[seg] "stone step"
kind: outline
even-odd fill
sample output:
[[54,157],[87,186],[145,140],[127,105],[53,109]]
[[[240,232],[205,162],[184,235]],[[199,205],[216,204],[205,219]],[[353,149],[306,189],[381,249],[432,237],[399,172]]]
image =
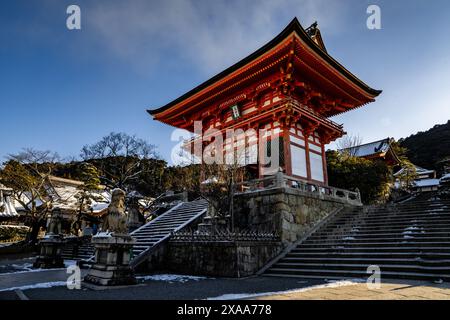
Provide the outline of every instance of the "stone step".
[[366,211],[370,213],[385,212],[403,212],[422,211],[440,209],[450,209],[450,203],[448,204],[439,204],[429,205],[413,206],[402,208],[404,207],[397,206],[382,208],[384,207],[376,208],[369,208],[364,211]]
[[400,214],[372,215],[358,214],[360,215],[349,216],[341,218],[339,217],[338,221],[346,221],[349,219],[362,219],[370,221],[375,221],[385,219],[399,220],[402,219],[404,220],[416,218],[432,218],[430,217],[447,218],[447,220],[450,216],[450,211],[443,211],[423,212],[422,213],[412,214]]
[[324,248],[344,247],[345,248],[364,247],[369,245],[372,246],[377,246],[377,248],[387,248],[409,246],[414,246],[424,248],[438,246],[445,248],[450,247],[450,242],[431,242],[433,241],[426,242],[422,242],[414,241],[414,239],[409,239],[409,240],[394,242],[390,242],[386,241],[382,242],[346,242],[344,243],[334,242],[314,243],[302,244],[296,248],[302,249],[323,247]]
[[399,242],[404,243],[405,241],[424,242],[429,242],[440,243],[438,242],[446,243],[450,243],[450,238],[446,237],[427,237],[422,235],[420,236],[413,236],[409,234],[404,235],[396,237],[373,238],[363,237],[347,236],[335,238],[321,239],[309,239],[303,242],[302,245],[314,244],[315,245],[326,245],[330,243],[340,244],[353,243],[378,243],[381,241],[394,242],[398,243]]
[[292,252],[338,252],[391,252],[395,253],[398,252],[402,252],[415,251],[420,252],[424,251],[429,252],[448,252],[450,248],[441,246],[431,247],[427,247],[404,245],[406,246],[400,246],[378,247],[343,247],[345,246],[337,247],[318,247],[304,248],[306,247],[292,249]]
[[[280,268],[283,269],[291,269],[314,270],[320,269],[333,270],[341,270],[352,271],[356,270],[365,271],[373,264],[349,264],[339,263],[335,264],[323,263],[298,263],[280,262],[274,265],[274,269]],[[388,271],[395,272],[409,272],[431,274],[450,275],[450,268],[447,266],[426,266],[411,264],[403,265],[405,264],[376,264],[380,269],[382,277],[384,272]]]
[[172,232],[175,228],[166,228],[162,229],[157,229],[143,230],[137,233],[132,235],[133,237],[136,236],[142,235],[151,236],[155,235],[164,234],[164,235]]
[[178,223],[169,225],[166,224],[162,225],[159,224],[145,225],[139,229],[135,230],[132,234],[133,235],[138,234],[144,231],[162,230],[167,231],[167,230],[171,230],[183,223],[184,222],[182,222]]
[[177,217],[162,219],[154,220],[154,224],[164,224],[176,222],[183,221],[187,219],[189,219],[194,215],[186,215],[188,216]]
[[136,239],[136,240],[135,244],[139,244],[144,242],[149,243],[154,243],[164,238],[164,236],[159,236],[161,237],[144,238]]
[[356,218],[366,219],[370,221],[374,221],[384,219],[396,219],[398,220],[403,219],[418,218],[439,217],[448,219],[450,215],[450,211],[440,211],[437,210],[433,211],[423,211],[415,213],[406,213],[402,212],[397,214],[390,213],[382,214],[367,214],[363,213],[352,216]]
[[[369,275],[366,271],[350,270],[329,270],[323,269],[319,270],[299,269],[293,269],[271,268],[263,275],[270,276],[283,277],[304,278],[337,279],[368,279]],[[404,279],[423,280],[434,281],[439,280],[450,281],[450,276],[448,275],[411,272],[406,272],[404,271],[400,272],[384,271],[382,274],[382,279]]]
[[[403,237],[405,230],[394,233],[387,233],[383,232],[375,233],[366,233],[354,232],[350,231],[344,235],[352,236],[358,239],[367,238],[373,238],[371,239],[377,238],[384,239],[388,238]],[[416,237],[429,237],[427,236],[436,237],[441,237],[450,238],[450,228],[448,232],[430,232],[422,231],[424,232],[414,230],[413,232],[406,234]],[[329,233],[327,234],[320,234],[309,237],[308,240],[319,240],[336,237],[342,237],[342,234],[335,234]]]
[[450,252],[419,252],[415,251],[393,252],[325,252],[321,251],[313,252],[291,252],[284,257],[295,257],[308,259],[315,258],[328,258],[345,259],[362,258],[366,259],[371,257],[376,258],[409,259],[413,259],[420,258],[424,260],[450,260]]
[[176,222],[184,220],[189,219],[195,215],[191,214],[188,214],[190,215],[181,216],[171,217],[167,217],[164,219],[160,219],[156,220],[155,218],[154,222],[155,224],[166,223],[172,222]]
[[[389,233],[400,233],[406,230],[418,230],[428,232],[447,232],[450,230],[450,226],[443,226],[436,224],[437,225],[419,226],[409,225],[405,226],[405,225],[394,226],[390,228],[374,228],[358,225],[352,225],[344,227],[349,230],[344,232],[350,232],[350,230],[358,230],[356,232],[372,234]],[[339,229],[343,228],[335,228],[330,231],[328,227],[320,229],[317,233],[317,235],[327,234],[334,234],[337,232],[343,232]]]
[[450,207],[450,203],[441,203],[439,204],[420,205],[414,206],[409,206],[405,207],[397,205],[396,206],[388,207],[369,208],[367,211],[371,213],[382,212],[402,212],[419,211],[432,210],[438,208],[449,209]]
[[421,259],[420,257],[412,258],[365,258],[363,257],[347,258],[311,257],[292,257],[288,255],[279,262],[281,263],[294,263],[311,264],[315,263],[326,264],[353,264],[351,263],[360,264],[374,265],[391,264],[404,264],[408,265],[415,264],[419,265],[440,266],[446,266],[448,269],[450,266],[450,259],[437,259],[433,260],[425,259]]
[[166,230],[171,230],[175,228],[181,224],[182,223],[178,223],[178,224],[165,225],[161,225],[155,224],[151,226],[144,227],[135,232],[134,234],[138,234],[144,231],[161,230],[168,231]]
[[358,217],[342,220],[337,220],[330,223],[336,225],[341,224],[362,223],[366,225],[386,225],[394,223],[395,224],[407,224],[413,221],[431,223],[440,222],[450,224],[450,214],[445,217],[437,215],[430,214],[429,216],[420,217],[416,217],[398,218],[400,219],[393,218],[371,219],[367,219],[362,217]]
[[406,210],[411,209],[428,207],[445,206],[450,206],[450,201],[448,200],[442,200],[438,201],[419,201],[409,202],[411,203],[406,202],[401,204],[387,205],[375,207],[371,208],[371,210],[384,210],[382,209],[388,210],[392,209],[401,210]]
[[[419,227],[423,226],[424,227],[441,227],[450,228],[450,221],[432,221],[434,222],[412,220],[408,222],[402,222],[404,223],[392,222],[381,223],[373,224],[375,223],[367,224],[362,223],[356,224],[356,223],[347,225],[350,227],[361,228],[370,228],[374,229],[385,228],[404,228],[416,226]],[[331,224],[326,226],[325,229],[335,229],[343,226],[339,224],[335,224],[331,223]]]
[[134,238],[137,240],[142,239],[159,238],[167,234],[162,232],[158,233],[154,232],[156,233],[139,234],[137,234],[133,235],[133,239]]

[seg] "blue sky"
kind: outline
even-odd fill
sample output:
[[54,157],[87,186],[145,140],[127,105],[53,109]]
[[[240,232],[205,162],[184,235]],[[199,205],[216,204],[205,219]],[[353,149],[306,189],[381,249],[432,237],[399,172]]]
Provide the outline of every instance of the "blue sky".
[[[162,158],[170,161],[170,152],[176,142],[169,141],[173,128],[153,121],[144,110],[165,104],[249,54],[273,38],[296,16],[305,27],[317,20],[329,53],[369,85],[384,91],[377,102],[332,119],[343,124],[348,133],[360,135],[365,143],[390,136],[400,138],[445,122],[450,118],[450,2],[446,0],[423,1],[307,0],[239,0],[235,1],[205,0],[177,1],[55,0],[51,1],[3,0],[0,5],[0,159],[25,147],[56,151],[63,157],[78,156],[82,145],[96,142],[111,131],[132,133],[157,145]],[[66,28],[66,9],[72,3],[81,7],[82,30],[70,31]],[[369,30],[366,26],[368,4],[379,4],[382,15],[382,30]]]

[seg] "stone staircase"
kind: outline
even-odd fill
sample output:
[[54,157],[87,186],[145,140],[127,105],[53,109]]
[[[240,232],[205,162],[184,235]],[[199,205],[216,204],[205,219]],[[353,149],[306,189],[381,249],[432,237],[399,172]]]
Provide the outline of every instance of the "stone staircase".
[[[206,200],[198,200],[190,202],[184,202],[180,203],[146,224],[137,229],[130,234],[136,241],[133,247],[133,258],[131,263],[134,268],[145,260],[147,256],[151,254],[153,250],[159,247],[169,239],[173,232],[179,231],[188,226],[192,223],[201,219],[207,211],[208,204]],[[95,248],[89,241],[76,238],[66,243],[62,250],[62,255],[63,259],[74,260],[78,261],[81,266],[91,266],[94,260]]]
[[65,260],[85,261],[89,261],[94,254],[94,246],[90,243],[90,238],[81,240],[75,237],[74,241],[68,241],[62,249],[62,258]]
[[173,233],[179,231],[197,221],[203,217],[207,210],[208,204],[206,200],[198,200],[190,202],[184,202],[179,204],[133,232],[130,235],[137,241],[133,247],[133,257],[131,263],[132,267],[136,267],[140,264],[145,261],[148,256],[155,250],[168,240]]
[[368,266],[373,265],[379,266],[382,278],[395,278],[450,281],[450,200],[428,199],[421,198],[398,204],[374,207],[366,209],[345,209],[307,238],[292,246],[291,250],[279,259],[263,273],[268,276],[333,279],[367,278],[371,275],[367,271]]

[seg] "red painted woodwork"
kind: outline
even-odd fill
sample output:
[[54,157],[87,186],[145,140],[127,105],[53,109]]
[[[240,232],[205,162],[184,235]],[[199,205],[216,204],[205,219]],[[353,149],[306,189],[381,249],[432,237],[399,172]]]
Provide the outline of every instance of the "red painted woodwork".
[[[227,129],[238,129],[259,128],[278,122],[284,138],[284,156],[286,164],[284,169],[287,174],[292,174],[292,168],[290,146],[290,128],[302,125],[305,145],[308,180],[311,179],[310,157],[308,137],[318,131],[323,164],[323,183],[327,184],[327,177],[324,145],[340,137],[345,133],[342,126],[330,121],[328,117],[360,107],[373,101],[380,92],[369,87],[334,60],[326,51],[321,37],[311,40],[295,18],[283,32],[261,49],[230,68],[232,72],[225,71],[192,91],[164,107],[149,112],[153,115],[154,119],[176,127],[194,131],[193,121],[202,121],[204,131],[211,126],[219,130],[224,134]],[[230,106],[239,104],[241,117],[232,120]]]

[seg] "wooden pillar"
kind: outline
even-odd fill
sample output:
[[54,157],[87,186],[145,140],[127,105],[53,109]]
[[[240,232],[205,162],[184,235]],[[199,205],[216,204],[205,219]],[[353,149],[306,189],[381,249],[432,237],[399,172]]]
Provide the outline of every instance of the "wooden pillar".
[[283,140],[284,158],[285,174],[291,176],[292,176],[292,160],[291,156],[290,139],[290,126],[288,125],[284,125],[279,128],[283,130],[282,136]]
[[326,156],[325,152],[324,143],[321,141],[322,156],[323,170],[324,184],[328,186],[328,180],[327,167]]
[[309,134],[305,134],[304,132],[305,142],[305,150],[306,162],[307,180],[311,180],[311,171],[310,160],[309,143]]

